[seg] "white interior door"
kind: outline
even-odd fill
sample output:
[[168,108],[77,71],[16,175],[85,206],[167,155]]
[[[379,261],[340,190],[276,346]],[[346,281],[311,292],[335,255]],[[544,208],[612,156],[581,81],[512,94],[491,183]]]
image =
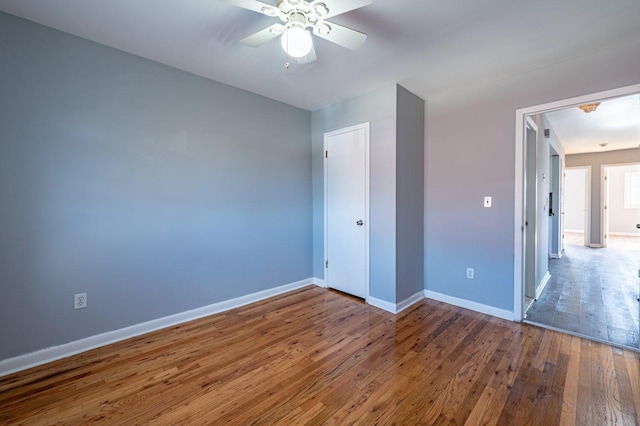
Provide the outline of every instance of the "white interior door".
[[368,184],[369,123],[359,125],[325,134],[325,281],[327,286],[366,299],[368,289]]

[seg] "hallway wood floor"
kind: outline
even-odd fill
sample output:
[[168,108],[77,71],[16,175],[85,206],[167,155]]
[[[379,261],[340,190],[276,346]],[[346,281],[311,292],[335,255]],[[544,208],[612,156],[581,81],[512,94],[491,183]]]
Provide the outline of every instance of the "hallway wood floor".
[[421,301],[396,317],[336,292],[311,286],[251,305],[124,341],[0,379],[0,424],[107,424],[111,425],[154,424],[363,424],[569,425],[640,425],[640,354],[533,326],[510,322],[430,300]]
[[527,320],[540,324],[546,325],[635,350],[640,350],[640,305],[638,298],[640,287],[638,283],[637,272],[640,265],[640,251],[618,248],[596,249],[573,245],[567,245],[562,259],[549,259],[550,281],[538,300],[533,303],[527,313]]

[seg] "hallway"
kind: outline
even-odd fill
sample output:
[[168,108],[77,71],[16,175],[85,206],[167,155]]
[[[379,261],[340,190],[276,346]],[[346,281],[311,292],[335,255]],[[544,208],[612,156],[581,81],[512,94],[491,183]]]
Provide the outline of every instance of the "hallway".
[[632,250],[614,247],[603,249],[596,249],[575,245],[567,245],[562,259],[549,259],[551,279],[539,299],[533,303],[526,315],[526,321],[548,326],[597,340],[640,351],[640,303],[637,298],[640,290],[637,275],[640,264],[640,250]]

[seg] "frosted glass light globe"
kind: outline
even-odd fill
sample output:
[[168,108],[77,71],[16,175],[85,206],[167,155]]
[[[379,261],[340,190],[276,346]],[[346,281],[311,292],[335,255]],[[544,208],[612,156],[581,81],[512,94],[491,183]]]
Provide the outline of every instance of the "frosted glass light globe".
[[311,34],[305,29],[297,27],[290,27],[281,37],[281,44],[284,51],[290,56],[296,58],[304,57],[312,50],[313,44]]

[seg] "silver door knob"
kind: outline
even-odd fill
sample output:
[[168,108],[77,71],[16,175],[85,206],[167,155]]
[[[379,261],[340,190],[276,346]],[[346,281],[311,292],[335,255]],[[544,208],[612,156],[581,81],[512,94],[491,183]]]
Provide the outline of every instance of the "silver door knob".
[[361,220],[359,220],[355,223],[359,226],[362,226],[364,222]]

